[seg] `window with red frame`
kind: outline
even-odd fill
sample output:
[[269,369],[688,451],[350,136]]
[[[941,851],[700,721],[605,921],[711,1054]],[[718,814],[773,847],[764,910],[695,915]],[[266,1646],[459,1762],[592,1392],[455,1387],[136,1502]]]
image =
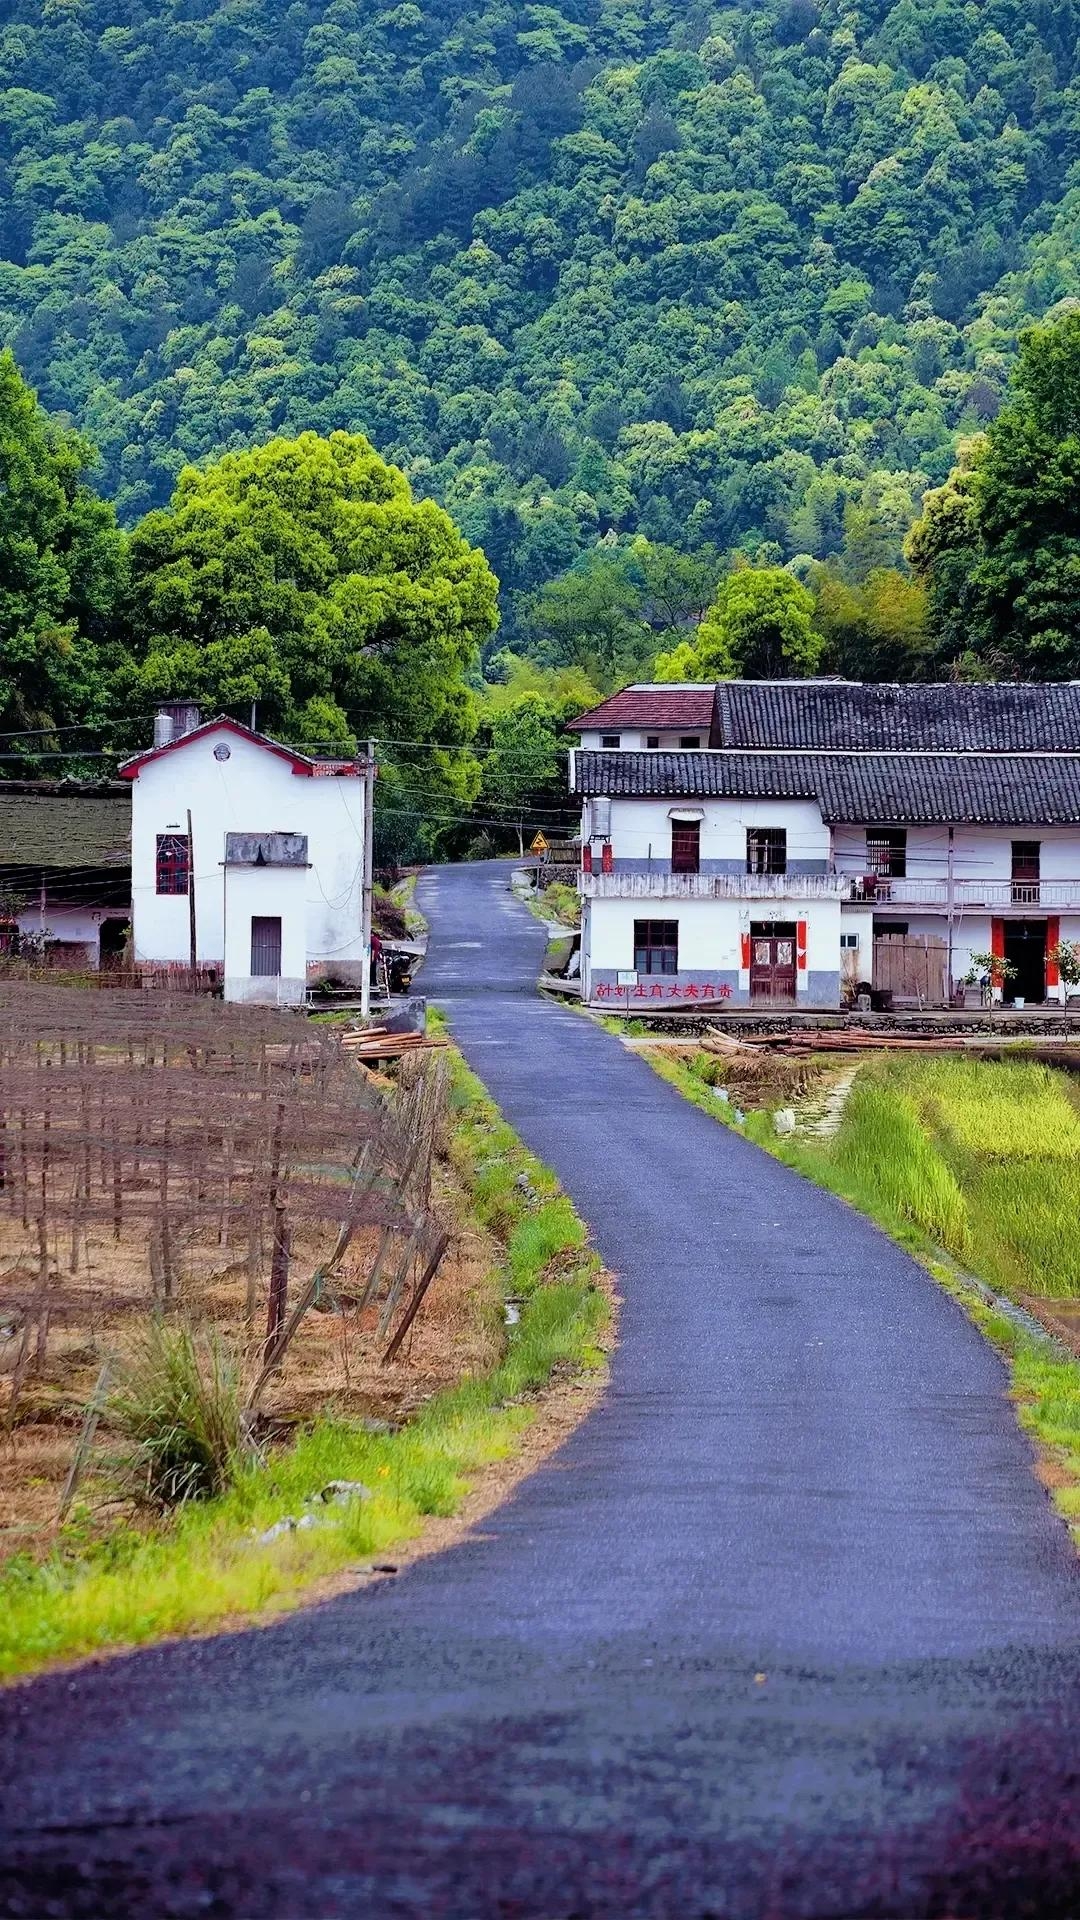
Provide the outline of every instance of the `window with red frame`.
[[156,891],[158,895],[185,895],[189,892],[190,870],[190,850],[187,835],[165,833],[157,835],[156,846]]

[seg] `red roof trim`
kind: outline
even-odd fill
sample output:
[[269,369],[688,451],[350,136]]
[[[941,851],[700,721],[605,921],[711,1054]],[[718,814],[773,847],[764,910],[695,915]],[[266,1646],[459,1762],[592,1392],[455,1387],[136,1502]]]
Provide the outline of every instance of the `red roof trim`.
[[148,749],[121,764],[117,770],[118,778],[133,781],[147,764],[187,746],[192,742],[216,731],[226,731],[246,740],[287,761],[295,774],[305,777],[335,773],[358,773],[362,764],[357,761],[316,761],[226,716],[220,716],[204,722],[184,735],[161,746]]

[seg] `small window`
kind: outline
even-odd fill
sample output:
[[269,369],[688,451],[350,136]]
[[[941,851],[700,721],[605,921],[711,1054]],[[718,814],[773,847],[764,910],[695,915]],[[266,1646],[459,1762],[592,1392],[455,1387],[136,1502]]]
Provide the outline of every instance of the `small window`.
[[646,735],[646,748],[654,750],[659,748],[659,735]]
[[858,948],[859,944],[859,936],[855,933],[849,932],[840,934],[840,946],[842,950],[854,950]]
[[621,744],[621,734],[606,734],[601,736],[601,747],[605,749],[618,749]]
[[179,834],[158,834],[156,841],[156,891],[158,895],[187,895],[189,891],[190,867],[190,850],[187,836]]
[[634,967],[638,974],[676,974],[678,970],[678,921],[636,920],[634,924]]
[[672,825],[672,854],[671,865],[673,873],[698,873],[700,865],[700,821],[680,821],[676,820]]
[[687,735],[680,737],[680,748],[687,749],[695,749],[700,747],[700,735]]
[[868,828],[867,833],[867,863],[868,873],[880,878],[906,878],[907,831],[903,828]]
[[1041,843],[1036,841],[1012,841],[1011,846],[1011,856],[1012,901],[1017,904],[1039,904],[1040,897]]
[[767,875],[771,874],[782,875],[786,873],[786,829],[756,828],[747,830],[747,872],[751,874]]

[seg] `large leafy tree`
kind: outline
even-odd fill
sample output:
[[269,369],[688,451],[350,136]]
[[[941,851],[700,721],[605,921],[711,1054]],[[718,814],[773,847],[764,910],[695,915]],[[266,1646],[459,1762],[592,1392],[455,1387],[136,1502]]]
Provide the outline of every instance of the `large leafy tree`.
[[533,597],[526,610],[525,629],[532,653],[542,664],[553,667],[574,666],[584,671],[603,691],[632,676],[650,650],[649,629],[643,615],[641,590],[633,583],[618,558],[595,554],[582,566],[553,581]]
[[554,705],[535,692],[528,692],[494,714],[490,729],[490,746],[485,754],[479,810],[491,809],[491,818],[497,830],[513,829],[517,835],[519,852],[523,852],[526,826],[540,807],[556,807],[566,802],[557,741],[559,717]]
[[408,783],[413,817],[441,822],[447,799],[471,800],[479,770],[465,748],[475,727],[474,699],[466,679],[496,621],[497,583],[483,555],[465,542],[446,513],[430,501],[415,501],[404,475],[381,459],[362,435],[337,432],[326,438],[310,432],[221,458],[203,470],[185,469],[168,508],[148,514],[132,534],[132,625],[137,646],[139,687],[152,698],[193,696],[214,709],[256,704],[260,723],[301,744],[331,745],[373,735],[415,758],[418,744],[430,743],[421,778]]
[[1049,325],[1032,328],[1023,337],[1009,402],[943,487],[930,495],[907,543],[910,562],[926,583],[939,656],[963,660],[967,656],[1028,678],[1070,678],[1080,674],[1080,311],[1071,310]]
[[[99,725],[108,715],[109,674],[116,658],[115,611],[124,569],[124,545],[111,508],[92,491],[85,478],[94,466],[95,452],[83,437],[49,419],[21,378],[10,351],[0,354],[0,732],[15,734],[31,730]],[[11,746],[29,755],[54,739],[28,735]]]
[[820,663],[825,641],[814,625],[814,599],[808,590],[783,568],[740,568],[725,577],[694,638],[656,657],[655,674],[659,680],[708,680],[736,675],[748,678],[771,678],[813,675]]

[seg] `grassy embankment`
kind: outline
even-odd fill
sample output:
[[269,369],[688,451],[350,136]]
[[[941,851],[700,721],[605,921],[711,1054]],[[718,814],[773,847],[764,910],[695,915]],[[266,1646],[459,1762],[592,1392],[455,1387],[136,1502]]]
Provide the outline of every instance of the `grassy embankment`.
[[[494,1372],[467,1380],[433,1398],[405,1428],[382,1434],[328,1416],[315,1422],[296,1443],[243,1470],[227,1494],[187,1505],[149,1530],[121,1522],[102,1540],[91,1540],[78,1519],[63,1531],[47,1561],[10,1561],[0,1576],[0,1676],[22,1674],[55,1659],[133,1645],[294,1604],[304,1588],[327,1575],[370,1566],[370,1561],[419,1533],[426,1515],[451,1515],[480,1469],[512,1455],[536,1414],[537,1395],[555,1376],[598,1367],[608,1304],[584,1228],[552,1175],[528,1153],[458,1055],[452,1054],[451,1126],[447,1152],[470,1195],[472,1216],[502,1247],[501,1297],[519,1302],[520,1318],[506,1333],[504,1356]],[[261,1544],[257,1537],[286,1516],[296,1516],[332,1480],[361,1481],[371,1497],[319,1510],[319,1525]]]
[[[1011,1318],[993,1309],[964,1278],[971,1273],[1008,1298],[1080,1299],[1080,1089],[1068,1076],[1021,1057],[1014,1061],[898,1056],[865,1064],[849,1096],[839,1130],[833,1139],[776,1135],[769,1110],[747,1111],[739,1132],[871,1217],[951,1291],[1009,1360],[1020,1422],[1045,1449],[1057,1468],[1054,1500],[1076,1529],[1080,1519],[1080,1363],[1060,1356],[1048,1342],[1028,1337]],[[723,1066],[710,1054],[684,1061],[649,1050],[650,1065],[681,1092],[724,1124],[735,1125],[733,1107],[720,1102],[706,1076],[723,1083]]]

